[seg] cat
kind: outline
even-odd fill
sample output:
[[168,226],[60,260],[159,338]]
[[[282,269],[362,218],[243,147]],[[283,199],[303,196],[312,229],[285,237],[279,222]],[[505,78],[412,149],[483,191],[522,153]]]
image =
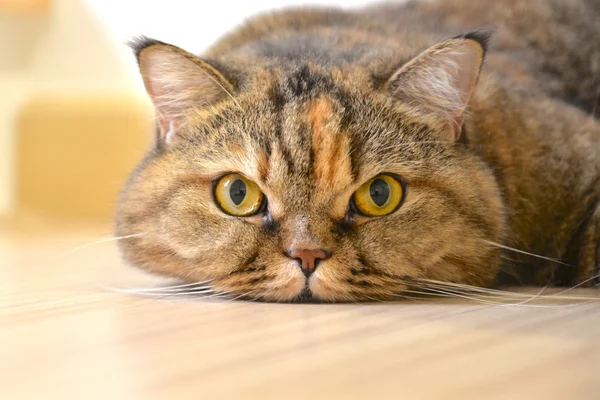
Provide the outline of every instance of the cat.
[[198,57],[172,45],[142,37],[133,44],[146,89],[156,109],[157,143],[133,172],[120,195],[115,226],[126,261],[153,273],[206,284],[213,292],[262,301],[356,301],[394,298],[423,289],[427,282],[489,287],[500,283],[586,285],[597,283],[600,252],[600,124],[595,117],[600,95],[600,3],[593,0],[475,1],[451,0],[376,5],[353,11],[327,8],[291,9],[254,17]]

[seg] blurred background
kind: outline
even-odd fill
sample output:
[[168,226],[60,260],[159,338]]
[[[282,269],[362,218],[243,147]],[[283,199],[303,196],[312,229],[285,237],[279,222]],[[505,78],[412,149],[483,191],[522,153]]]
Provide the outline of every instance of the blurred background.
[[221,36],[249,16],[262,11],[289,6],[314,4],[353,7],[369,3],[361,0],[329,1],[294,1],[268,0],[249,2],[209,2],[181,0],[157,1],[129,0],[0,0],[0,224],[51,226],[50,222],[74,223],[111,222],[117,195],[129,172],[153,141],[153,111],[137,72],[135,61],[126,43],[135,36],[144,35],[177,45],[191,52],[200,53]]

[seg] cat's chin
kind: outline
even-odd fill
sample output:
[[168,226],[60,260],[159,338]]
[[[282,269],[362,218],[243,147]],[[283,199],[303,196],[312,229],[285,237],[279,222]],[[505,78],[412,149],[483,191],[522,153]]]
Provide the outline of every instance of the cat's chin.
[[288,301],[295,303],[321,303],[338,302],[353,301],[357,300],[344,291],[343,288],[336,288],[335,285],[324,281],[315,274],[308,279],[305,279],[302,288],[291,297]]
[[322,302],[322,300],[314,296],[313,292],[307,286],[299,293],[292,301],[292,302],[297,303],[317,303]]
[[302,279],[298,278],[280,288],[284,292],[280,291],[272,300],[267,295],[263,299],[267,301],[286,301],[294,303],[316,303],[348,300],[342,296],[336,295],[337,291],[329,289],[327,285],[314,276],[309,279],[302,277]]

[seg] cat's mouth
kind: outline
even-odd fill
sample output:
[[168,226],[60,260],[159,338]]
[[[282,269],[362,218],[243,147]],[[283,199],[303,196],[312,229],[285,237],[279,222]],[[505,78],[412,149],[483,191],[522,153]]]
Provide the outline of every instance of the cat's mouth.
[[316,296],[313,292],[310,287],[310,279],[307,277],[304,287],[301,292],[292,299],[291,302],[296,303],[319,303],[323,301]]
[[317,303],[321,302],[321,300],[314,296],[314,295],[308,285],[308,281],[307,279],[307,284],[303,290],[292,300],[292,302],[297,303]]

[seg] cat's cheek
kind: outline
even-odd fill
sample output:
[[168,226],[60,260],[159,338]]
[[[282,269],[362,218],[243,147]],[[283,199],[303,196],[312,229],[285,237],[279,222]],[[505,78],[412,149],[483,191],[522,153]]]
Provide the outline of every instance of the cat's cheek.
[[313,296],[320,300],[327,301],[331,301],[340,300],[340,295],[343,291],[340,284],[337,285],[340,286],[336,288],[335,283],[326,281],[322,279],[315,275],[311,279],[309,283],[309,287]]
[[[298,267],[295,261],[290,261],[287,259],[276,259],[262,258],[259,256],[260,263],[258,265],[262,264],[267,267],[259,272],[255,271],[248,273],[243,268],[216,280],[211,284],[216,291],[236,297],[280,302],[293,301],[303,292],[306,286],[306,278]],[[270,254],[276,254],[271,251]]]
[[197,274],[197,280],[220,277],[239,267],[255,253],[261,236],[258,227],[239,221],[220,218],[220,216],[203,215],[192,218],[175,219],[170,217],[165,218],[169,221],[162,224],[160,242],[170,250],[172,256],[162,261],[166,264],[179,263],[183,266],[179,269],[186,279],[191,274]]
[[236,259],[238,254],[243,255],[254,247],[259,234],[257,226],[243,222],[223,214],[206,194],[207,188],[191,187],[180,191],[170,199],[168,205],[158,220],[159,227],[158,232],[162,243],[171,249],[179,256],[185,259],[205,259],[208,254],[212,260],[218,258],[220,254],[227,255]]
[[296,261],[291,261],[287,259],[281,259],[277,261],[273,259],[269,264],[266,273],[270,278],[260,286],[254,288],[254,294],[258,296],[263,300],[280,302],[293,301],[303,292],[306,287],[306,279],[300,268],[298,268]]
[[353,297],[349,290],[349,287],[343,282],[345,275],[342,271],[338,270],[339,265],[328,264],[320,266],[310,278],[308,284],[308,286],[313,296],[319,300],[326,301],[344,301],[353,300]]
[[313,296],[320,301],[344,301],[363,300],[356,295],[357,294],[352,292],[348,286],[339,280],[323,279],[316,275],[310,278],[309,287]]

